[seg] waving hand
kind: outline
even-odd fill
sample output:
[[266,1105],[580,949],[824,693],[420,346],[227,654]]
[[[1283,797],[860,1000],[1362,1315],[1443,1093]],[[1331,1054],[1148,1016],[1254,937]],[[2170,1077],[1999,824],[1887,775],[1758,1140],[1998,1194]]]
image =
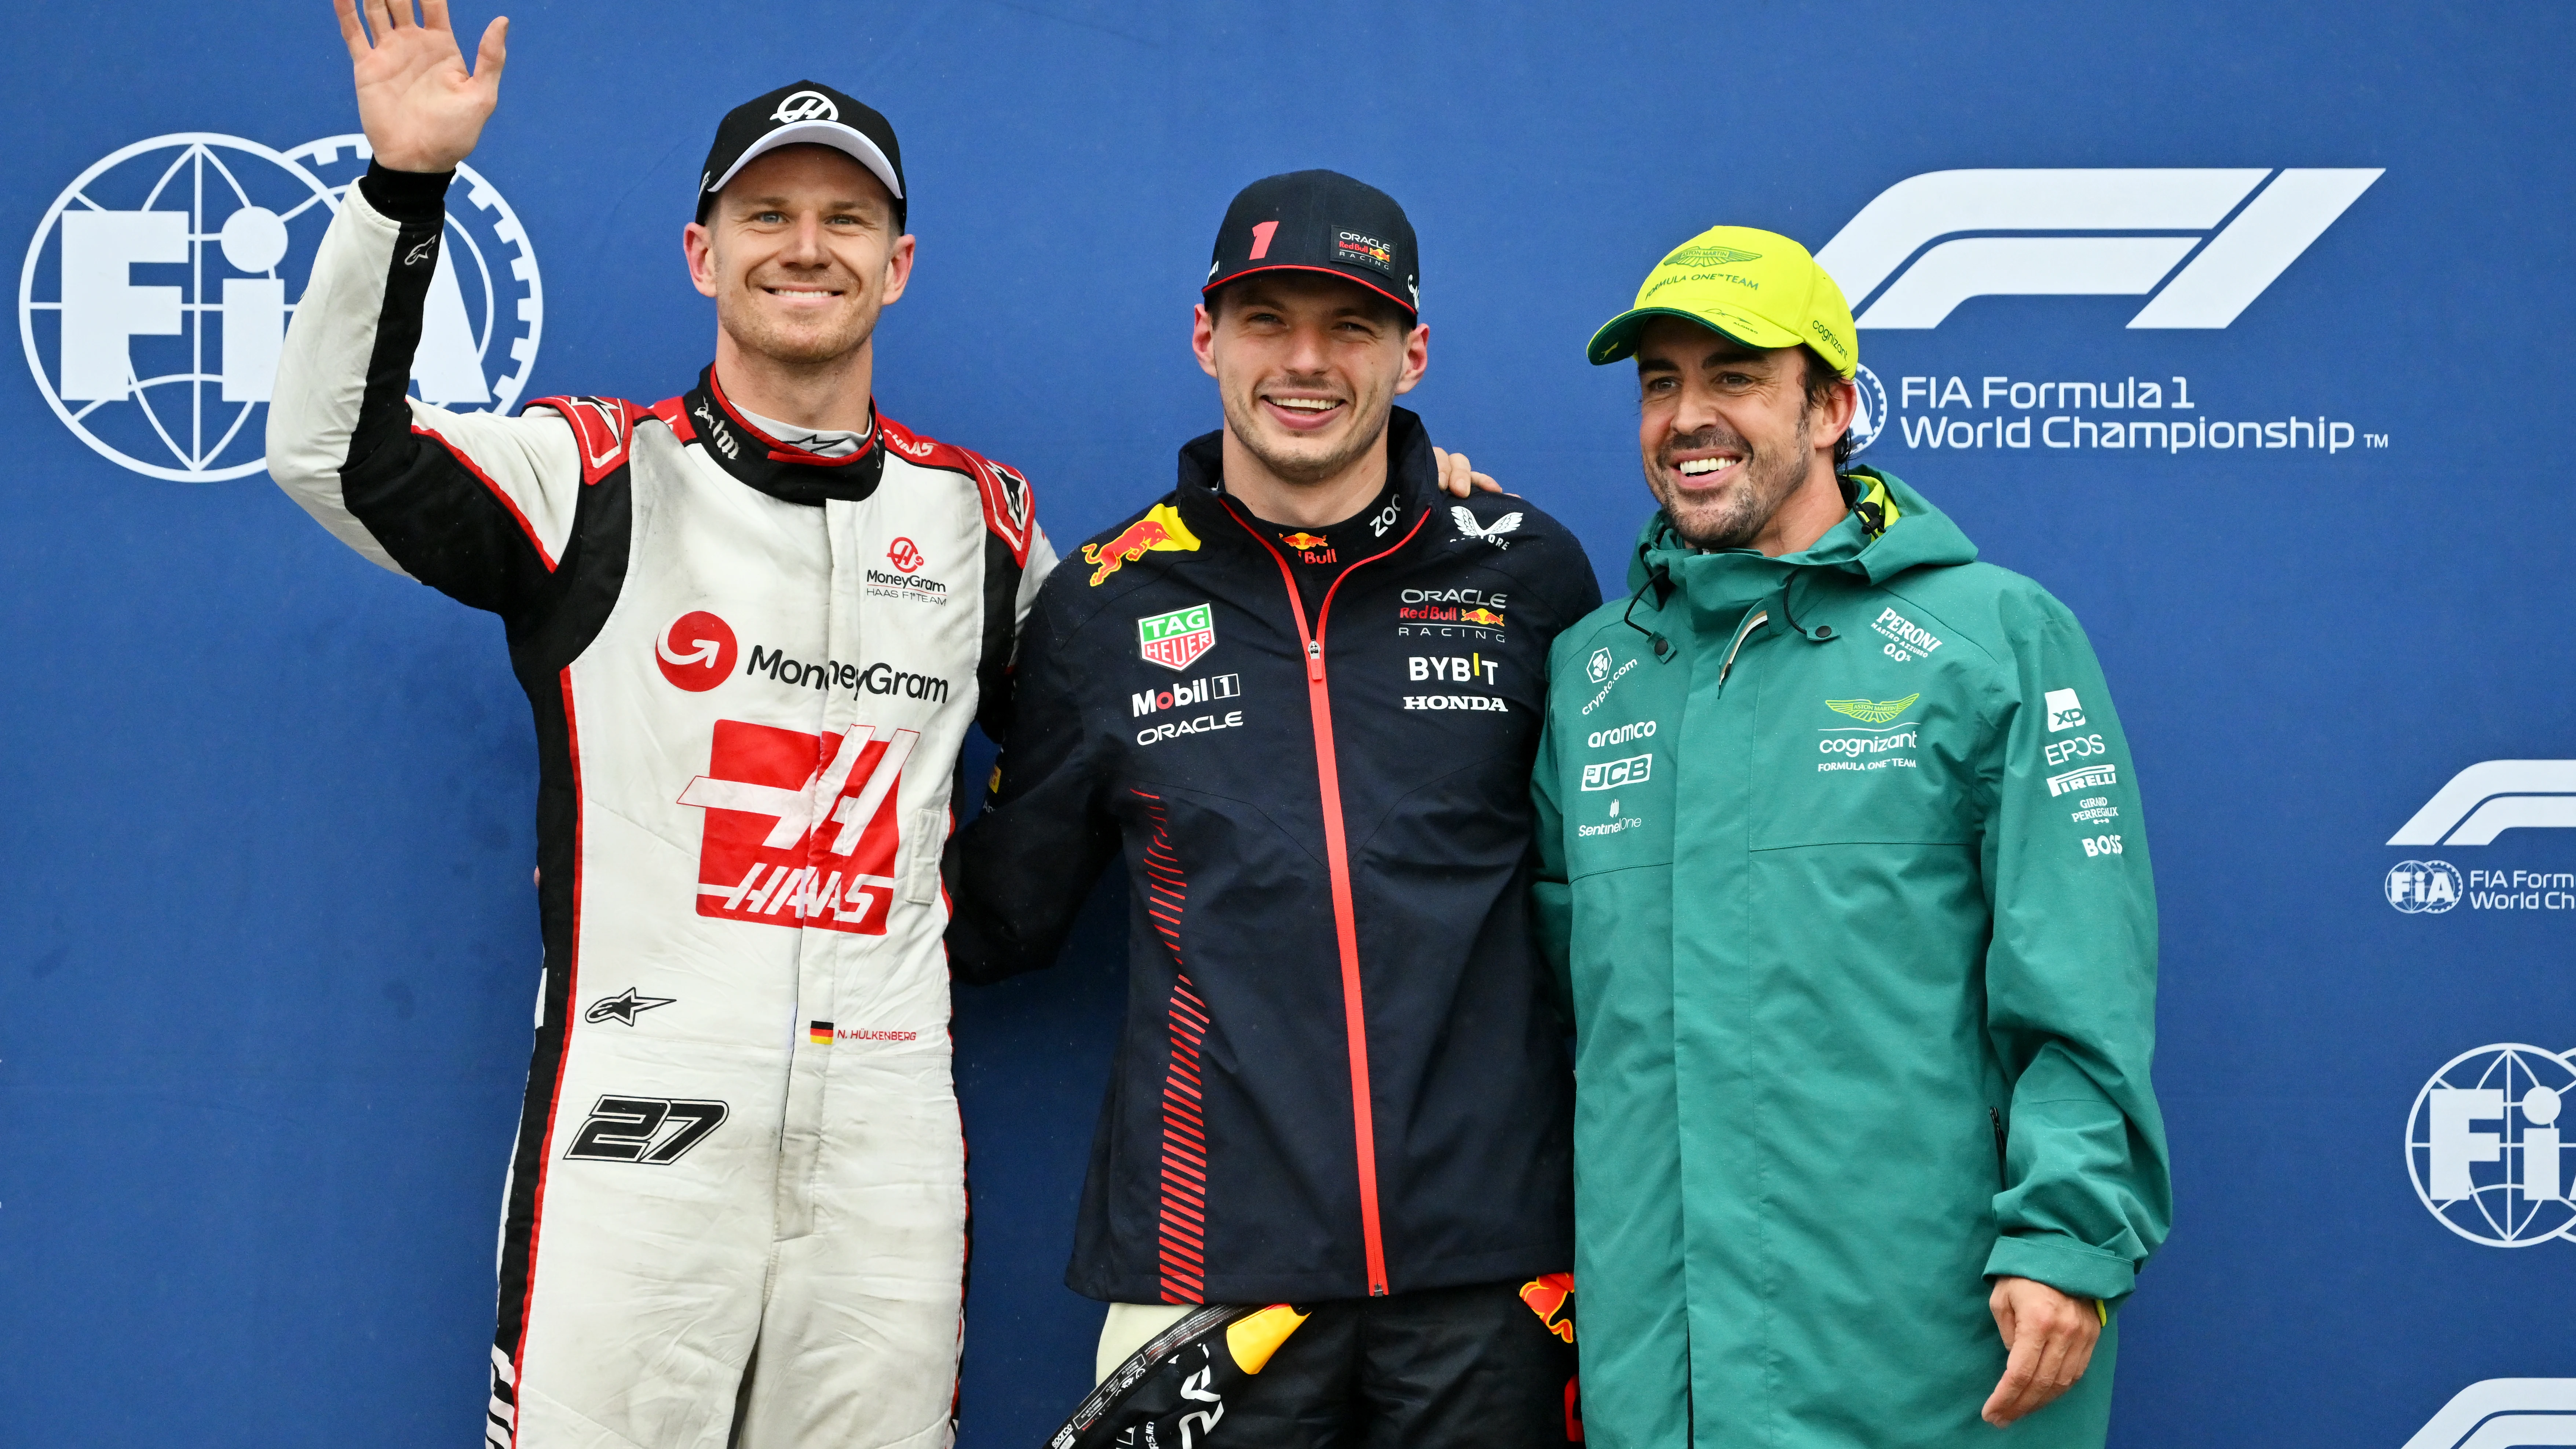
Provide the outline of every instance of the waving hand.
[[505,56],[507,17],[495,17],[482,35],[473,71],[469,72],[450,24],[446,0],[419,0],[415,15],[415,0],[334,0],[341,31],[351,54],[362,126],[377,160],[389,170],[447,172],[472,151],[494,107]]

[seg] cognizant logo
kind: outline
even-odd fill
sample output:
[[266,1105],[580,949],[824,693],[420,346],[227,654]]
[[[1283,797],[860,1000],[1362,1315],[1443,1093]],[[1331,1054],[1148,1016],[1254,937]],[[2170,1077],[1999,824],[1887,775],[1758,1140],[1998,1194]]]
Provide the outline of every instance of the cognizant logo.
[[1924,173],[1898,182],[1869,202],[1815,257],[1853,302],[1857,327],[1929,330],[1970,297],[1995,295],[2153,295],[2127,325],[2132,329],[2225,329],[2383,173],[2381,168],[2255,168],[1963,169]]

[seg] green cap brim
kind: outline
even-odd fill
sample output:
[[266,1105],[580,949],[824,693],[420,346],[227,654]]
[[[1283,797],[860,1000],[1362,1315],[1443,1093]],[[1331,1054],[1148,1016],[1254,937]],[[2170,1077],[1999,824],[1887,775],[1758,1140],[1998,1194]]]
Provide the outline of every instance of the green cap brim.
[[1791,330],[1733,310],[1709,315],[1677,307],[1636,307],[1615,317],[1598,329],[1587,345],[1586,356],[1593,365],[1606,365],[1634,355],[1637,335],[1647,318],[1664,315],[1683,318],[1718,332],[1746,346],[1767,350],[1800,345],[1804,340]]

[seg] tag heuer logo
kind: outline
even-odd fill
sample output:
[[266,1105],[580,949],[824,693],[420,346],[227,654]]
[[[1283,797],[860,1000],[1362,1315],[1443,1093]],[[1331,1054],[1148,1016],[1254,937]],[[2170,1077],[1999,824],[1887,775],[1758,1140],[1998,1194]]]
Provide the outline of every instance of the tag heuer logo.
[[1144,659],[1175,670],[1185,669],[1211,649],[1216,642],[1211,605],[1203,603],[1163,614],[1138,619],[1141,655]]
[[1872,725],[1887,723],[1906,711],[1920,696],[1919,692],[1897,700],[1875,701],[1864,699],[1829,700],[1824,705],[1829,709]]

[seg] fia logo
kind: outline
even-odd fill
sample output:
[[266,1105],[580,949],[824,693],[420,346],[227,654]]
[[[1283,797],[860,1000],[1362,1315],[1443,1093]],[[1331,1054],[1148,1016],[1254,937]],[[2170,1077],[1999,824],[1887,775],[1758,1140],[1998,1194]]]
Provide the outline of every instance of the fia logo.
[[1864,364],[1857,364],[1852,380],[1856,396],[1856,410],[1847,430],[1853,457],[1864,451],[1884,432],[1889,415],[1884,388],[1877,376]]
[[2395,909],[2407,914],[2439,914],[2453,909],[2462,899],[2462,874],[2448,862],[2436,860],[2418,861],[2400,861],[2391,868],[2384,881],[2385,896]]
[[[22,345],[37,386],[61,422],[101,457],[140,474],[187,483],[242,478],[264,469],[265,417],[286,326],[340,197],[369,159],[362,136],[328,137],[282,152],[239,137],[179,132],[124,146],[82,172],[45,212],[23,261],[19,299]],[[541,328],[542,294],[536,263],[516,216],[482,176],[462,165],[428,299],[413,377],[421,397],[446,407],[505,411],[516,402],[533,365]]]
[[1961,169],[1926,173],[1902,180],[1869,202],[1814,257],[1852,300],[1859,328],[1932,329],[1970,297],[1997,295],[2154,295],[2127,324],[2130,329],[2215,329],[2227,327],[2384,172],[2379,168]]
[[2475,1048],[2447,1062],[2418,1094],[2407,1128],[2408,1168],[2421,1202],[2456,1235],[2490,1247],[2520,1247],[2568,1236],[2576,1221],[2562,1112],[2576,1085],[2576,1064],[2567,1055],[2520,1043]]

